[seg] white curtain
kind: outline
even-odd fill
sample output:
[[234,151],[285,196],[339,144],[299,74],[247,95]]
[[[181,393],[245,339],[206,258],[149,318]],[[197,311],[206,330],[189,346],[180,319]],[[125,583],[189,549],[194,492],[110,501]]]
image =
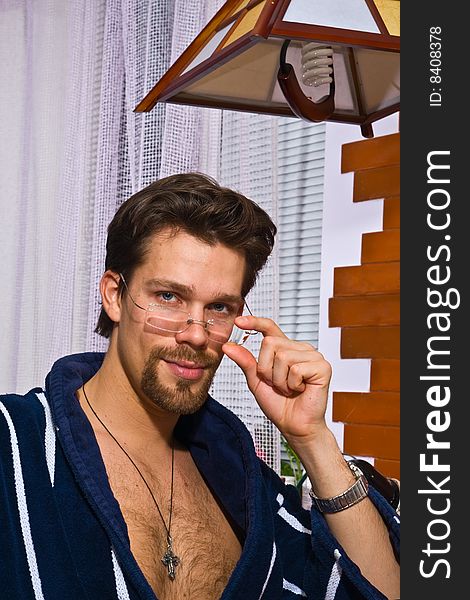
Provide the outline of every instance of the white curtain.
[[[39,375],[44,373],[50,363],[50,349],[57,346],[55,327],[62,320],[64,342],[69,347],[73,346],[70,314],[75,313],[77,325],[83,313],[77,310],[77,295],[70,295],[66,306],[60,306],[60,298],[84,276],[83,265],[76,265],[74,254],[60,256],[58,252],[64,241],[63,228],[66,207],[73,220],[71,246],[78,243],[83,205],[88,201],[91,175],[83,166],[86,153],[93,151],[93,140],[86,136],[86,145],[70,131],[88,116],[84,105],[82,114],[73,109],[72,85],[76,55],[80,49],[88,54],[83,61],[83,68],[93,65],[94,48],[90,46],[74,47],[72,40],[82,27],[93,31],[101,16],[88,11],[82,13],[60,2],[30,2],[6,1],[1,4],[0,27],[1,76],[0,117],[0,152],[2,175],[0,179],[1,243],[0,274],[3,292],[0,307],[0,320],[2,347],[1,386],[4,391],[25,391]],[[75,144],[80,146],[81,153],[71,156],[71,150]],[[66,190],[66,175],[71,189]],[[84,95],[92,92],[83,88]]]
[[[67,353],[106,348],[105,342],[93,333],[99,306],[97,285],[103,269],[106,228],[120,203],[131,194],[159,176],[164,133],[165,107],[160,105],[147,115],[133,113],[134,106],[170,65],[175,15],[181,16],[180,3],[146,0],[31,0],[1,1],[0,8],[0,128],[0,151],[2,175],[0,179],[0,204],[2,229],[0,275],[3,286],[3,300],[0,304],[1,343],[0,386],[2,390],[22,392],[35,385],[40,385],[54,360]],[[188,36],[202,26],[205,17],[198,15]]]

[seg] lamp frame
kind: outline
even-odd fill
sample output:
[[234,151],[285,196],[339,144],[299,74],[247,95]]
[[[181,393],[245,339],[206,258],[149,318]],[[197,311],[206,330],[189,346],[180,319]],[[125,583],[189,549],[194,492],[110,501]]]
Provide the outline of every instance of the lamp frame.
[[[171,101],[171,103],[233,110],[245,112],[254,112],[252,108],[244,103],[235,101],[195,97],[180,91],[184,87],[197,81],[210,71],[232,59],[256,44],[260,39],[277,38],[282,40],[311,41],[332,45],[341,44],[352,48],[356,47],[400,52],[400,37],[390,35],[373,0],[365,0],[381,34],[291,22],[282,21],[291,0],[281,0],[276,3],[266,2],[254,27],[224,48],[226,42],[248,11],[265,0],[252,0],[239,10],[233,13],[240,0],[228,0],[156,84],[135,108],[135,112],[148,112],[159,102]],[[367,115],[362,108],[360,90],[356,89],[359,115],[350,115],[334,113],[327,120],[362,125],[367,132],[371,123],[398,111],[400,106],[399,102]],[[214,34],[232,24],[212,54],[186,73],[183,73]],[[290,117],[298,116],[287,106],[264,106],[255,112]],[[356,67],[350,50],[351,68],[355,71]]]

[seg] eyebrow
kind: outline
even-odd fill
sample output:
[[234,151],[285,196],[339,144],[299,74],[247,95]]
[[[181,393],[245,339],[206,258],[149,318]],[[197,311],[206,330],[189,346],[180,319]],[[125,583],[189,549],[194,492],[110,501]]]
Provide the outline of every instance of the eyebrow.
[[[168,288],[177,292],[187,297],[195,294],[194,286],[189,286],[167,279],[153,278],[144,282],[148,285],[159,287]],[[244,298],[240,295],[225,294],[221,293],[213,298],[211,302],[243,303],[244,303]]]

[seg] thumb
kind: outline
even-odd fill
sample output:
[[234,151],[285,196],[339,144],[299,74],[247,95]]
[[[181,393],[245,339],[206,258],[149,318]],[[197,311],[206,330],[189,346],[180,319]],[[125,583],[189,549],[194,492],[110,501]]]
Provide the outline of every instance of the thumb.
[[250,351],[244,347],[241,346],[234,343],[225,343],[222,348],[223,352],[241,368],[245,375],[250,389],[254,389],[260,381],[257,375],[257,363],[256,359]]

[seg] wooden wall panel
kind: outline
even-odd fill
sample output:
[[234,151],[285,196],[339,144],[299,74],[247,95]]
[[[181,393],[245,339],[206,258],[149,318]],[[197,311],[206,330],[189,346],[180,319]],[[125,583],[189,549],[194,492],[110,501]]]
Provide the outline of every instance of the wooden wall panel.
[[400,431],[398,427],[376,425],[350,424],[345,424],[344,431],[344,440],[345,452],[355,456],[370,456],[378,458],[397,460],[400,458]]
[[400,160],[400,135],[396,133],[371,139],[364,143],[364,140],[343,145],[342,151],[341,172],[344,173],[399,164]]
[[333,407],[333,420],[345,423],[370,424],[391,425],[398,426],[400,418],[400,398],[399,393],[393,392],[335,392],[333,396],[334,400]]
[[374,391],[400,391],[400,360],[379,358],[371,360],[370,389]]
[[387,476],[400,480],[400,460],[388,460],[378,458],[380,459],[376,459],[374,464],[377,469],[382,473],[387,474]]
[[332,327],[372,326],[377,325],[398,325],[400,317],[400,299],[398,294],[393,294],[389,295],[375,295],[363,296],[341,297],[330,298],[329,303],[329,325]]
[[383,199],[383,231],[363,233],[362,240],[361,265],[339,265],[334,272],[334,292],[329,304],[329,323],[331,327],[341,327],[341,358],[371,358],[370,392],[333,391],[333,419],[344,423],[344,451],[351,455],[375,457],[375,467],[385,475],[399,479],[400,457],[400,286],[400,134],[393,134],[343,145],[341,172],[354,172],[353,202]]
[[362,236],[362,244],[361,263],[370,263],[396,261],[400,261],[400,231],[397,229],[385,230],[387,231],[367,233]]
[[357,171],[354,178],[353,201],[356,202],[373,199],[384,198],[398,195],[400,192],[400,169],[398,165],[387,167],[382,167],[365,171]]
[[391,198],[385,198],[383,205],[383,229],[395,229],[400,227],[400,197],[393,197]]
[[398,261],[394,262],[374,263],[359,266],[339,267],[335,268],[334,277],[334,296],[355,296],[369,294],[394,294],[399,292],[400,288],[400,266]]
[[398,326],[394,327],[382,327],[366,327],[342,328],[340,352],[342,358],[387,358],[398,359],[400,355],[400,329]]

